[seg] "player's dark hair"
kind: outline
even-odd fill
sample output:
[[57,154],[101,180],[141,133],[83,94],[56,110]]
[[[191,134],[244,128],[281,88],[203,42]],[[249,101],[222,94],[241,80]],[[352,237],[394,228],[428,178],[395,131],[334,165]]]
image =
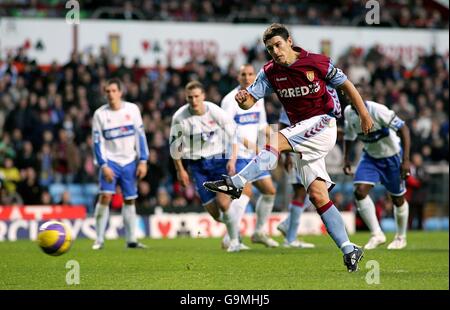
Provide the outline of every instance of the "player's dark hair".
[[288,39],[290,35],[289,32],[285,26],[281,24],[277,23],[273,23],[264,31],[263,36],[263,40],[264,44],[269,40],[275,36],[279,36],[286,40]]
[[203,84],[200,82],[195,80],[190,82],[186,85],[185,90],[187,91],[195,89],[201,89],[203,93],[205,90]]
[[114,84],[116,84],[118,88],[119,91],[122,91],[122,84],[120,80],[121,79],[116,78],[112,78],[110,79],[105,83],[108,85],[108,86]]

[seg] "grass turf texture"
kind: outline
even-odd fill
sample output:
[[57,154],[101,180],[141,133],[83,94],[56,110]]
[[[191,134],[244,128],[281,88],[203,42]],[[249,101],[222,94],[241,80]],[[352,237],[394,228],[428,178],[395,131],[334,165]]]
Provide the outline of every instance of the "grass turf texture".
[[[248,238],[243,239],[253,250],[237,253],[227,253],[220,248],[220,239],[202,239],[142,240],[150,249],[126,249],[124,240],[107,240],[104,250],[96,251],[91,250],[92,241],[85,239],[76,240],[68,253],[58,257],[52,257],[44,254],[33,241],[0,242],[0,289],[148,289],[169,290],[218,289],[223,290],[236,289],[263,290],[335,289],[449,289],[449,232],[411,232],[408,236],[408,248],[398,251],[387,250],[385,245],[378,249],[365,252],[360,271],[356,273],[348,273],[342,262],[342,256],[328,236],[306,236],[305,241],[316,243],[316,249],[288,249],[282,248],[270,249],[258,244],[252,244]],[[80,285],[66,285],[66,262],[72,259],[78,261],[80,266]],[[380,284],[366,284],[366,275],[374,267],[366,268],[366,263],[370,260],[376,260],[380,266]],[[359,233],[351,237],[353,242],[362,245],[368,240],[369,234]],[[393,235],[388,234],[388,242],[392,241]]]

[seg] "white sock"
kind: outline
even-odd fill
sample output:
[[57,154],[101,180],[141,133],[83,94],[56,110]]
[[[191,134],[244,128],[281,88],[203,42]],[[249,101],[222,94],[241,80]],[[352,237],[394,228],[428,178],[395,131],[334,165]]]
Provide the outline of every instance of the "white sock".
[[372,235],[382,233],[382,231],[377,218],[376,213],[375,206],[370,196],[368,194],[364,199],[360,200],[355,200],[356,206],[357,204],[357,209],[360,215],[364,222],[368,227]]
[[236,219],[230,214],[229,210],[228,210],[223,213],[223,221],[227,228],[228,234],[230,238],[230,244],[235,241],[238,240],[238,226],[236,222]]
[[406,233],[408,224],[409,209],[409,205],[405,198],[404,203],[404,204],[399,207],[394,206],[394,217],[396,222],[397,228],[397,234],[402,237],[406,237]]
[[122,212],[123,220],[125,228],[125,234],[127,243],[132,243],[137,242],[136,231],[136,211],[134,203],[130,205],[124,204],[122,208]]
[[270,148],[261,150],[259,154],[255,157],[237,174],[231,178],[232,182],[235,186],[239,188],[243,188],[246,183],[258,177],[261,173],[265,171],[275,169],[279,155],[275,149]]
[[99,202],[96,204],[94,216],[95,218],[96,241],[96,242],[101,243],[105,242],[104,241],[104,237],[109,217],[109,207],[110,206],[101,204]]
[[224,214],[220,209],[219,212],[219,216],[216,220],[217,222],[224,223]]
[[261,233],[263,230],[264,225],[267,221],[272,211],[274,204],[275,199],[275,195],[260,195],[256,204],[256,214],[257,218],[255,230],[256,233]]
[[230,205],[229,212],[231,212],[231,216],[234,218],[238,225],[238,231],[239,233],[240,224],[243,216],[245,212],[247,206],[251,198],[244,194],[242,194],[239,199],[233,199]]

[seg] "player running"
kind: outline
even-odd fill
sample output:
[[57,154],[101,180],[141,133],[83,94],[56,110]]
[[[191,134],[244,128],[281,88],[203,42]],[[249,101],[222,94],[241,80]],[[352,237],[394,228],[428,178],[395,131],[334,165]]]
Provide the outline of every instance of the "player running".
[[410,136],[408,127],[394,112],[383,105],[372,101],[365,101],[366,107],[374,121],[374,127],[370,135],[363,135],[360,125],[358,113],[351,101],[349,105],[344,109],[345,120],[344,173],[348,175],[352,175],[349,155],[353,142],[357,139],[361,140],[364,144],[363,154],[358,164],[354,178],[355,189],[354,193],[356,205],[361,217],[368,227],[372,235],[364,249],[373,249],[386,242],[386,237],[382,231],[376,216],[375,206],[371,198],[368,194],[377,182],[381,182],[389,193],[395,206],[394,213],[397,228],[397,232],[393,241],[388,245],[387,249],[403,249],[407,244],[406,235],[409,211],[409,206],[404,196],[406,189],[404,180],[409,174],[410,163],[409,159],[410,147]]

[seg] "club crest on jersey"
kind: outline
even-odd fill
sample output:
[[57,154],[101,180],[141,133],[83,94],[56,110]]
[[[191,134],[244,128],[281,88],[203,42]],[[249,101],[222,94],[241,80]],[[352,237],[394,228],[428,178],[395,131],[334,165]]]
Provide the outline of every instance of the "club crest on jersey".
[[315,76],[314,71],[306,71],[306,76],[308,80],[312,82],[313,81],[314,81]]

